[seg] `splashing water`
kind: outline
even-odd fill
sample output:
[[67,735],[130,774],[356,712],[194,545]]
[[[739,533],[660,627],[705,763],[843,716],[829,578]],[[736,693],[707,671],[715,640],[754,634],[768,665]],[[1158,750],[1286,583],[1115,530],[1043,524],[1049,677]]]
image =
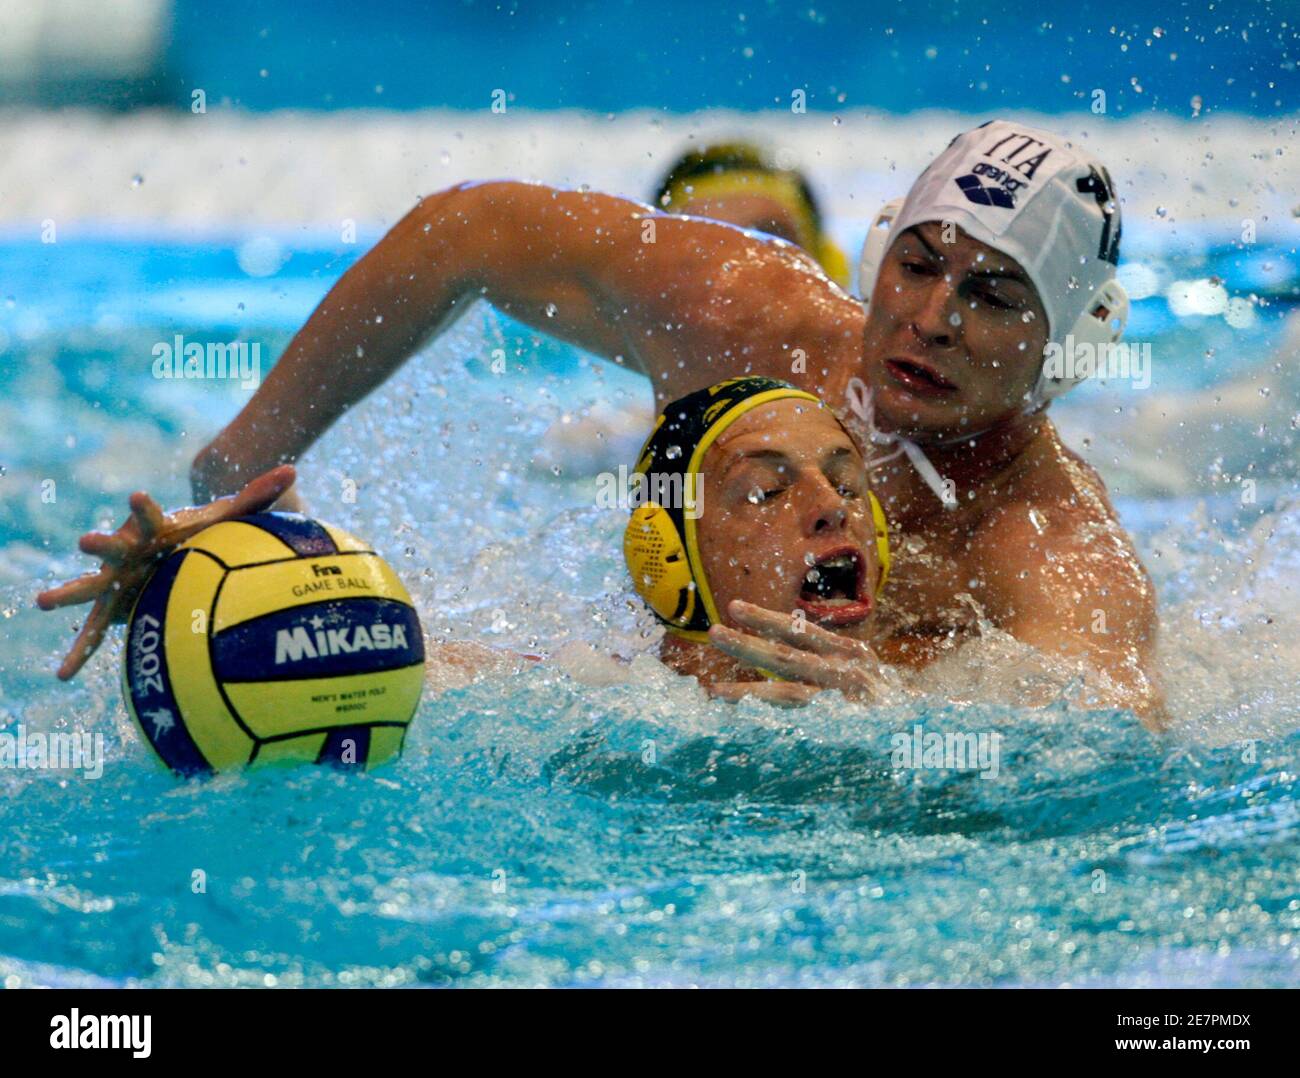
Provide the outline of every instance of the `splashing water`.
[[[1021,683],[1062,676],[1016,642],[994,632],[929,675],[929,699],[870,708],[830,695],[797,712],[715,702],[654,659],[659,632],[628,586],[618,553],[623,514],[596,508],[592,479],[557,478],[532,456],[546,426],[592,401],[640,401],[645,385],[492,315],[474,314],[333,429],[301,464],[310,511],[372,540],[405,580],[434,639],[475,641],[504,653],[548,651],[546,664],[501,664],[474,681],[449,677],[422,703],[402,760],[366,776],[303,768],[181,783],[158,770],[125,716],[117,684],[118,639],[68,687],[49,674],[74,619],[34,612],[29,599],[41,582],[80,570],[76,534],[119,517],[127,491],[143,485],[171,504],[188,499],[183,480],[194,452],[246,399],[239,387],[160,382],[149,375],[157,312],[115,329],[51,325],[11,346],[0,376],[0,729],[99,732],[105,741],[103,777],[0,767],[0,983],[13,984],[289,985],[430,984],[1294,984],[1300,952],[1300,807],[1298,780],[1300,513],[1292,473],[1272,471],[1252,504],[1212,476],[1199,492],[1170,493],[1152,455],[1129,449],[1118,504],[1160,592],[1161,660],[1177,728],[1156,739],[1126,714],[1005,705]],[[896,767],[898,745],[920,734],[997,737],[996,777],[990,768]],[[338,266],[296,251],[279,286],[292,296],[319,295]],[[266,313],[250,332],[275,356],[302,312]],[[1088,389],[1064,421],[1098,427],[1112,400]],[[1196,385],[1163,388],[1190,407],[1207,389]],[[511,357],[504,377],[488,368],[495,348]]]

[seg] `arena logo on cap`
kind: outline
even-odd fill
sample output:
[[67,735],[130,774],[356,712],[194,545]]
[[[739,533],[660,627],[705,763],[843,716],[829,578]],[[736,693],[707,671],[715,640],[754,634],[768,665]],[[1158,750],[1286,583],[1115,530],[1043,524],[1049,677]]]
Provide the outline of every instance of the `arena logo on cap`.
[[976,162],[969,173],[956,178],[955,182],[969,201],[977,204],[1010,209],[1015,209],[1017,194],[1033,180],[1035,174],[1051,154],[1053,150],[1040,140],[1022,133],[1014,132],[996,142],[981,154],[986,160]]

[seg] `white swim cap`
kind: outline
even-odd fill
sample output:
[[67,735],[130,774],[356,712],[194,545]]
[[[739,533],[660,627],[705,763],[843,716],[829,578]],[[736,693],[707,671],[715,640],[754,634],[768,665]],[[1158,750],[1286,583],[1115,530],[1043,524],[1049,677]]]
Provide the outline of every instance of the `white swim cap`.
[[[1102,345],[1119,341],[1128,315],[1128,297],[1115,279],[1121,227],[1118,199],[1107,170],[1096,159],[1052,133],[998,119],[957,136],[918,178],[904,201],[889,204],[877,216],[864,244],[859,289],[869,303],[879,266],[893,237],[916,225],[928,222],[953,222],[975,239],[1015,259],[1027,272],[1047,313],[1049,344]],[[1092,367],[1069,363],[1042,370],[1028,407],[1036,408],[1078,384]]]

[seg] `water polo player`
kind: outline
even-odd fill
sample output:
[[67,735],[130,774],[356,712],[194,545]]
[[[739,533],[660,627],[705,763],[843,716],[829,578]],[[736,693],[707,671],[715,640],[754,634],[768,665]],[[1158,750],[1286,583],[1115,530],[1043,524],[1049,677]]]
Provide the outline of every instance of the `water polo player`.
[[820,205],[807,178],[797,169],[779,167],[758,147],[746,142],[716,143],[702,150],[687,152],[670,168],[653,194],[652,204],[671,213],[703,217],[762,232],[792,242],[812,254],[830,279],[846,289],[850,283],[850,269],[845,255],[827,232]]
[[[632,512],[624,535],[624,554],[634,586],[666,629],[660,657],[678,672],[695,676],[717,696],[760,695],[778,702],[803,701],[824,686],[865,694],[883,675],[867,643],[873,634],[874,603],[889,573],[889,543],[883,511],[869,488],[861,454],[834,414],[814,396],[783,381],[745,376],[698,390],[666,406],[637,459]],[[724,653],[745,640],[742,633],[776,614],[784,642],[770,653],[782,672],[798,678],[804,656],[816,652],[842,661],[834,679],[823,678],[819,686],[778,681],[768,682]]]
[[1057,135],[997,120],[960,135],[941,153],[868,239],[860,277],[865,305],[833,285],[806,254],[789,244],[700,218],[675,216],[611,196],[515,182],[470,183],[427,197],[339,280],[289,346],[247,406],[196,458],[191,475],[198,498],[228,493],[253,474],[301,455],[343,412],[365,396],[473,299],[481,297],[532,326],[647,374],[660,404],[723,378],[751,374],[787,379],[847,412],[849,401],[862,416],[860,443],[886,449],[871,476],[898,538],[891,588],[880,605],[875,649],[886,662],[921,666],[992,626],[1083,672],[1100,672],[1098,702],[1132,709],[1154,723],[1163,705],[1154,672],[1156,621],[1153,589],[1095,474],[1061,443],[1046,409],[1078,376],[1046,364],[1048,346],[1111,341],[1121,333],[1128,303],[1114,278],[1121,230],[1117,196],[1106,170],[1092,156]]

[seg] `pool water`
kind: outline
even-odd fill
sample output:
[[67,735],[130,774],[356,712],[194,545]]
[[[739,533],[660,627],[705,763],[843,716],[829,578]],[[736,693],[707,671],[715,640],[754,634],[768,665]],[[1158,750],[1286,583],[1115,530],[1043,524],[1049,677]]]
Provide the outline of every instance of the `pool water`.
[[[49,250],[17,239],[3,245],[9,277],[0,328],[0,729],[102,733],[103,775],[0,768],[0,982],[9,985],[571,985],[1294,984],[1300,964],[1300,615],[1300,500],[1296,496],[1294,375],[1269,358],[1289,340],[1285,301],[1262,307],[1241,327],[1217,317],[1175,317],[1159,296],[1137,303],[1134,333],[1180,363],[1157,363],[1147,420],[1123,386],[1089,386],[1059,408],[1061,425],[1114,483],[1119,509],[1158,585],[1164,629],[1160,652],[1177,727],[1158,739],[1124,713],[1078,711],[1062,701],[1042,711],[1002,704],[986,669],[1042,674],[1010,641],[994,639],[936,678],[933,697],[903,706],[863,707],[830,694],[800,712],[714,702],[653,659],[659,633],[627,586],[619,553],[622,515],[595,507],[592,477],[555,472],[534,455],[546,427],[595,401],[642,402],[646,384],[478,308],[329,433],[301,464],[303,492],[313,513],[372,540],[408,584],[432,636],[554,657],[521,672],[496,673],[423,700],[401,760],[363,776],[305,767],[182,783],[157,768],[126,716],[117,684],[120,632],[70,686],[50,674],[77,619],[32,608],[36,589],[85,568],[75,536],[120,517],[127,492],[144,485],[166,503],[187,501],[188,460],[248,397],[238,385],[154,379],[151,347],[183,330],[192,340],[259,340],[268,362],[355,253],[287,237],[269,275],[248,275],[267,252],[238,238],[201,245],[104,237]],[[1001,734],[999,774],[892,768],[891,739],[920,725],[927,731]],[[1217,275],[1235,295],[1259,289],[1249,258],[1207,242],[1185,265],[1153,261],[1164,278]],[[1276,389],[1216,420],[1215,388],[1262,369]],[[583,644],[635,659],[619,678],[574,678]],[[510,360],[504,376],[489,368],[495,348]]]

